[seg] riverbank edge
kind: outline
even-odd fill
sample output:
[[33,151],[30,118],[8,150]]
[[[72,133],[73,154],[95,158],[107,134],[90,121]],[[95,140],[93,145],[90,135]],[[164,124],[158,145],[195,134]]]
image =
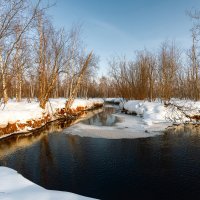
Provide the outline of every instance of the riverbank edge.
[[84,112],[97,109],[103,107],[104,103],[95,103],[92,108],[78,107],[74,110],[69,112],[65,112],[65,108],[57,109],[57,111],[50,116],[49,114],[42,116],[44,117],[40,119],[36,119],[28,120],[24,123],[20,123],[20,121],[18,121],[14,123],[8,123],[8,125],[7,126],[2,128],[0,126],[0,140],[13,136],[13,135],[32,134],[35,132],[39,131],[49,124],[59,120],[65,120],[66,122],[72,120],[77,120]]

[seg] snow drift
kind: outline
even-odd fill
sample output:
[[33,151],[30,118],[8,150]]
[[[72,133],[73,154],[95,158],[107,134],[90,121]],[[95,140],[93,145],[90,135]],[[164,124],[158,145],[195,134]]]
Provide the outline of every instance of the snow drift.
[[0,167],[0,199],[11,200],[36,200],[34,199],[43,200],[53,200],[57,199],[68,200],[86,200],[93,199],[86,197],[82,196],[68,192],[55,191],[51,190],[47,190],[39,186],[28,180],[19,174],[14,170],[6,167]]
[[[44,110],[39,106],[39,102],[34,101],[30,103],[24,100],[21,102],[16,102],[11,100],[5,105],[1,105],[0,110],[0,137],[14,132],[21,131],[26,131],[40,127],[50,121],[55,120],[65,115],[64,108],[65,110],[65,104],[67,99],[63,98],[59,98],[57,99],[50,99],[46,106]],[[99,106],[102,106],[104,102],[103,99],[75,99],[70,109],[72,114],[81,111],[92,109]]]

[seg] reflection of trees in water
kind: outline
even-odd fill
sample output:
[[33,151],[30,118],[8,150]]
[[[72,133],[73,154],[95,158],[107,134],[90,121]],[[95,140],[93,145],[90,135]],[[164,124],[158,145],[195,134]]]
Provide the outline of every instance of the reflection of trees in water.
[[172,167],[174,157],[169,155],[173,155],[172,151],[173,151],[174,142],[165,135],[162,136],[161,136],[150,138],[136,139],[134,145],[135,143],[134,150],[134,158],[140,162],[135,163],[138,169],[139,169],[145,173],[154,173],[158,175],[163,175],[161,174],[165,173],[165,169],[168,169]]
[[200,125],[193,124],[195,125],[189,124],[185,124],[187,125],[181,125],[173,126],[166,131],[166,133],[182,135],[187,136],[196,136],[194,135],[198,136],[200,133]]
[[112,126],[116,121],[116,117],[112,115],[115,112],[115,108],[111,107],[106,107],[103,112],[99,113],[91,118],[87,120],[86,119],[84,123],[91,125],[106,126]]
[[45,184],[48,182],[48,178],[49,166],[51,166],[51,168],[54,164],[54,158],[52,154],[52,153],[48,139],[48,135],[44,136],[40,142],[40,146],[39,165],[40,165],[39,167],[41,174],[40,179],[41,177],[41,181],[44,185]]
[[[72,191],[76,188],[82,188],[79,190],[86,191],[88,188],[88,183],[96,184],[105,178],[108,182],[112,176],[121,183],[125,178],[129,181],[133,181],[133,187],[135,187],[134,182],[148,191],[155,187],[150,185],[152,183],[169,183],[173,185],[171,177],[177,177],[181,179],[179,175],[184,172],[186,177],[188,169],[192,169],[194,159],[195,161],[194,169],[196,174],[199,170],[197,161],[199,155],[198,148],[189,148],[193,145],[200,145],[200,128],[192,126],[194,128],[184,127],[177,127],[177,130],[173,130],[157,137],[138,139],[130,139],[114,140],[83,138],[74,135],[56,134],[49,134],[45,133],[37,138],[41,138],[38,143],[31,148],[31,146],[25,150],[14,153],[15,160],[10,159],[11,155],[6,158],[15,169],[20,168],[23,170],[23,175],[33,181],[52,190],[52,186],[61,187],[62,190],[67,190]],[[7,146],[14,142],[18,145],[23,138],[17,138],[13,141],[8,142]],[[34,137],[25,138],[27,145],[34,141]],[[184,162],[185,159],[191,158],[192,162]],[[189,149],[193,150],[190,152],[183,152]],[[0,149],[3,148],[3,144],[0,144]],[[102,181],[102,187],[106,181]],[[115,177],[120,177],[119,179]]]
[[[60,132],[65,128],[69,127],[72,124],[78,120],[76,119],[71,119],[67,120],[65,119],[62,119],[49,123],[43,127],[37,130],[32,131],[34,132],[26,133],[14,134],[10,136],[0,140],[0,160],[6,156],[12,153],[13,153],[19,149],[25,148],[32,145],[40,140],[46,135],[53,132]],[[96,111],[95,110],[93,111],[84,112],[84,116],[88,116],[92,113]],[[99,111],[99,110],[100,109],[96,110]]]
[[66,135],[66,140],[67,144],[65,145],[67,149],[65,150],[68,151],[70,150],[70,154],[71,154],[75,162],[78,160],[79,161],[82,163],[88,162],[85,160],[87,160],[87,156],[85,155],[87,155],[85,150],[86,150],[84,145],[81,145],[83,139],[81,137],[74,135]]
[[190,159],[195,159],[195,155],[197,154],[197,150],[195,147],[199,146],[200,138],[200,127],[187,125],[185,126],[178,126],[166,131],[164,134],[157,137],[141,139],[135,139],[135,155],[133,155],[139,162],[135,163],[139,169],[142,169],[144,173],[150,173],[151,171],[157,175],[155,176],[165,176],[166,172],[168,174],[169,178],[174,176],[176,173],[178,174],[180,170],[184,165],[187,169],[187,161],[182,158],[186,158],[183,155],[187,154]]
[[0,158],[2,158],[2,159],[6,156],[18,150],[18,149],[22,149],[32,145],[44,137],[47,133],[48,132],[42,132],[40,133],[30,134],[14,135],[10,137],[4,139],[0,141]]
[[0,140],[0,159],[18,150],[19,149],[25,148],[32,145],[40,140],[48,134],[54,132],[60,132],[65,128],[69,126],[75,120],[67,120],[67,122],[64,118],[63,120],[58,120],[54,122],[48,124],[42,128],[34,131],[31,133],[24,133],[16,135],[12,135],[6,138]]

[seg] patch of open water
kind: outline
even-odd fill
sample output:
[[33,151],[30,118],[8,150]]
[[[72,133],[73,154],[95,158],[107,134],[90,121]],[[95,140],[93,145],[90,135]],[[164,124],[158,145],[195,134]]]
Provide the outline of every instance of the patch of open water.
[[[0,141],[0,165],[11,167],[30,180],[48,189],[67,191],[91,197],[102,199],[198,199],[200,195],[200,129],[196,127],[191,128],[185,127],[175,130],[171,130],[159,136],[147,138],[135,139],[123,139],[115,140],[109,139],[86,138],[73,135],[64,134],[60,125],[53,125],[57,128],[29,136],[18,136]],[[113,119],[102,113],[104,121],[102,124],[113,125]],[[100,116],[97,121],[101,120]]]

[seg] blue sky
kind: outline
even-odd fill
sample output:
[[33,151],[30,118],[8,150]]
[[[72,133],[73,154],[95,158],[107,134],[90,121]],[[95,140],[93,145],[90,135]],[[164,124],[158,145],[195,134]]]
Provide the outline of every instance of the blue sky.
[[86,44],[88,49],[94,50],[95,53],[100,56],[100,74],[105,74],[107,69],[107,60],[110,56],[117,55],[125,55],[129,58],[134,57],[135,51],[146,48],[155,52],[159,47],[160,43],[167,39],[176,41],[178,45],[184,48],[189,48],[191,44],[190,33],[190,28],[192,27],[192,23],[188,16],[185,14],[186,10],[196,9],[200,9],[200,0],[57,0],[56,6],[52,7],[49,12],[53,19],[55,25],[59,27],[65,27],[67,30],[71,28],[73,24],[82,24],[82,38]]

